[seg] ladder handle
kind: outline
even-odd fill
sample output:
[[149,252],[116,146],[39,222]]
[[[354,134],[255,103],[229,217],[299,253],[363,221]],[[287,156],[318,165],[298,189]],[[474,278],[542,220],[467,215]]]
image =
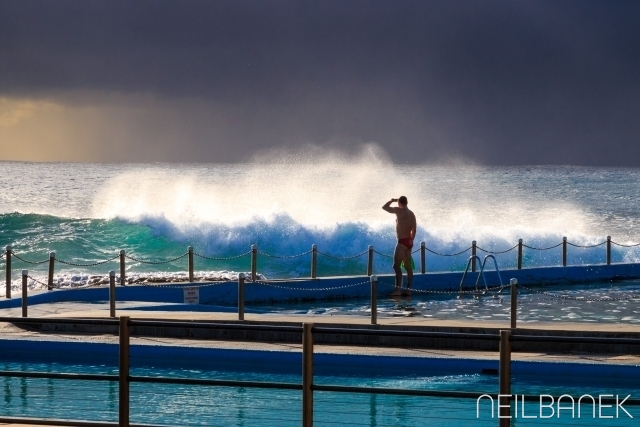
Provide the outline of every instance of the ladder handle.
[[[476,254],[475,256],[471,256],[468,261],[459,286],[459,295],[462,291],[462,287],[468,271],[471,266],[472,261],[474,258],[477,259],[479,264],[483,262],[482,261]],[[477,289],[477,281],[476,283],[476,291]],[[485,286],[486,284],[486,279],[485,281]],[[479,275],[478,278],[479,280]]]
[[478,286],[481,275],[485,286],[485,290],[481,293],[484,294],[489,291],[488,286],[484,272],[486,265],[487,259],[492,259],[498,276],[501,288],[505,287],[502,278],[501,273],[498,266],[497,261],[494,255],[488,255],[482,260],[476,255],[470,257],[468,261],[459,286],[459,297],[460,297],[465,278],[471,265],[473,259],[475,258],[481,266],[478,276],[476,280],[475,287],[476,293],[478,290]]
[[[500,283],[500,289],[496,294],[496,295],[500,293],[504,287],[504,284],[494,255],[486,255],[482,265],[482,273],[484,278],[484,270],[485,264],[488,258],[492,258],[494,262],[494,265],[498,274],[499,279]],[[485,284],[486,290],[485,288],[485,293],[489,291],[487,286],[486,288],[486,278],[485,280]]]

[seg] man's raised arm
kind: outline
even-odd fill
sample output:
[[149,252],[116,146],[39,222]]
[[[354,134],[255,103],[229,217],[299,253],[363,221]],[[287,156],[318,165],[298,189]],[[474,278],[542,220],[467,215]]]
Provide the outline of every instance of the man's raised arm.
[[398,199],[392,199],[383,205],[382,209],[390,213],[395,213],[396,209],[395,207],[390,207],[391,203],[396,202],[397,202]]

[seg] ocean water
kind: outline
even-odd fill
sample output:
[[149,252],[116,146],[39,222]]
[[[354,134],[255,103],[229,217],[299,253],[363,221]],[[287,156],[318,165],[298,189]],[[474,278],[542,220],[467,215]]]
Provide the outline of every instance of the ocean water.
[[[343,258],[364,252],[369,244],[382,254],[391,254],[395,245],[394,217],[380,208],[389,198],[406,195],[418,221],[417,242],[424,241],[430,250],[447,255],[468,249],[473,239],[484,250],[499,251],[513,247],[521,237],[530,247],[544,248],[558,244],[564,235],[574,245],[592,245],[604,242],[608,234],[616,244],[640,243],[640,169],[555,166],[484,167],[469,165],[427,166],[393,165],[373,148],[351,157],[338,154],[274,156],[256,158],[243,164],[109,164],[0,162],[3,184],[0,193],[0,245],[11,245],[18,256],[31,261],[45,261],[52,250],[59,259],[80,265],[115,257],[121,249],[137,259],[155,261],[167,260],[184,254],[190,244],[198,254],[213,257],[231,257],[246,253],[254,243],[259,249],[258,272],[269,278],[309,276],[310,255],[286,258],[309,251],[314,243],[322,254]],[[250,259],[247,255],[227,260],[211,260],[195,257],[196,276],[232,278],[250,269]],[[56,264],[57,282],[63,285],[80,285],[118,269],[117,261],[91,267]],[[168,278],[186,275],[186,257],[167,264],[145,264],[128,260],[128,277],[158,276]],[[366,255],[340,261],[320,254],[318,261],[319,276],[361,274],[366,271]],[[569,247],[569,264],[604,263],[606,247],[583,248]],[[463,270],[468,254],[448,257],[427,253],[428,271]],[[561,248],[543,251],[525,249],[524,266],[558,265],[561,261]],[[636,262],[640,257],[640,248],[613,245],[613,262]],[[23,267],[35,278],[45,279],[47,264],[29,265],[13,258],[13,274],[16,281]],[[377,273],[392,273],[390,258],[376,254],[374,268]],[[516,252],[512,251],[496,256],[501,269],[515,266]],[[0,270],[4,270],[4,260],[0,260]]]

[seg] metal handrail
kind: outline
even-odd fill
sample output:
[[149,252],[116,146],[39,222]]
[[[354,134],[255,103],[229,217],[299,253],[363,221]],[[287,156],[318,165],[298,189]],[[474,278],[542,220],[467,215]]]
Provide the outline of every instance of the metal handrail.
[[[499,394],[458,391],[422,390],[411,390],[388,388],[365,387],[349,386],[327,385],[313,385],[313,391],[343,392],[348,393],[403,395],[433,397],[464,398],[476,399],[482,395],[489,396],[497,400]],[[540,395],[518,395],[519,400],[538,402],[540,401]],[[624,405],[635,406],[640,406],[640,399],[626,399]],[[618,403],[615,398],[610,398],[602,397],[602,402],[607,404],[612,403]],[[559,396],[553,396],[556,402]]]
[[444,332],[410,331],[375,329],[345,328],[321,327],[314,327],[312,329],[313,333],[322,334],[353,335],[382,336],[387,336],[413,338],[454,339],[471,340],[499,341],[499,335]]
[[619,338],[597,337],[563,336],[547,336],[525,335],[518,335],[514,334],[510,336],[510,341],[529,342],[555,342],[570,343],[593,344],[607,344],[620,345],[624,344],[629,345],[640,345],[640,339],[634,338]]
[[[481,263],[481,262],[480,258],[476,255],[471,255],[473,256],[469,257],[468,261],[459,286],[459,292],[458,299],[462,298],[461,297],[462,291],[462,287],[465,279],[470,267],[472,266],[472,261],[476,260]],[[475,289],[477,292],[477,281],[476,284],[476,289]],[[480,272],[479,274],[478,278],[479,276],[480,278]],[[485,281],[485,286],[486,284],[486,279]]]
[[[484,275],[485,266],[488,259],[492,259],[493,260],[496,272],[497,272],[501,288],[505,286],[504,285],[498,266],[497,261],[494,255],[491,254],[486,256],[485,257],[482,263],[480,273],[483,277],[485,285],[486,291],[484,292],[488,291],[488,289],[485,276]],[[477,289],[480,275],[479,275],[476,281],[476,291]]]
[[275,389],[294,390],[301,390],[303,385],[295,383],[266,382],[252,381],[224,380],[189,378],[152,377],[150,376],[129,376],[130,382],[150,383],[169,384],[192,385],[215,386],[236,387],[259,388]]
[[138,320],[129,320],[128,325],[131,327],[165,327],[182,328],[209,329],[220,330],[220,329],[245,331],[264,332],[302,333],[302,326],[296,326],[264,325],[257,325],[220,323],[173,321],[160,321]]
[[120,323],[118,319],[90,319],[74,318],[53,318],[21,317],[9,317],[5,316],[0,318],[0,322],[34,324],[66,324],[89,325],[118,326]]
[[[36,425],[45,425],[59,427],[65,426],[82,427],[118,427],[121,425],[117,422],[84,421],[78,420],[58,419],[42,418],[20,417],[0,417],[0,423],[17,424],[26,424],[31,426]],[[165,425],[138,424],[129,423],[128,427],[168,427]]]
[[485,295],[489,290],[484,272],[487,260],[490,258],[493,259],[495,268],[499,278],[501,291],[504,286],[502,279],[495,256],[490,254],[490,255],[485,256],[484,260],[481,260],[477,255],[473,255],[469,258],[459,286],[459,292],[458,299],[460,299],[462,294],[462,288],[467,274],[474,260],[477,260],[481,266],[475,285],[475,291],[474,296],[477,296],[479,293],[478,285],[481,276],[485,286],[485,290],[480,294]]
[[[498,341],[500,335],[487,333],[477,334],[465,333],[397,330],[385,329],[343,328],[336,327],[314,326],[312,329],[314,333],[321,334],[346,335],[386,336],[414,338],[452,339]],[[278,325],[223,323],[214,321],[208,322],[178,321],[154,321],[130,319],[127,324],[131,327],[162,327],[225,330],[234,330],[260,332],[275,332],[302,333],[302,327],[292,325],[288,326]],[[561,342],[624,345],[640,345],[640,338],[590,337],[534,335],[512,334],[510,338],[511,341],[529,342]],[[0,322],[5,322],[19,324],[65,324],[89,325],[118,326],[120,321],[116,319],[92,319],[0,317]],[[104,380],[111,379],[110,375],[105,375]],[[53,377],[59,374],[45,373]],[[4,376],[4,371],[0,371],[0,376]]]
[[[451,339],[496,341],[500,339],[498,334],[484,333],[480,334],[448,332],[415,331],[382,329],[347,328],[315,326],[311,330],[316,334],[386,336],[413,338]],[[290,325],[291,326],[255,324],[223,323],[214,321],[208,322],[178,321],[154,321],[130,319],[127,324],[131,327],[161,327],[251,331],[256,332],[275,332],[302,333],[303,327]],[[510,341],[529,342],[561,342],[624,345],[640,345],[640,338],[590,337],[534,335],[526,335],[514,334],[510,336]],[[19,324],[65,324],[88,325],[118,326],[120,321],[116,319],[92,319],[0,317],[0,322],[5,322]],[[107,380],[112,378],[108,375],[98,375]],[[58,374],[45,373],[53,378]],[[0,371],[0,376],[4,376],[4,371]],[[93,374],[86,374],[93,377]]]
[[0,377],[36,378],[43,379],[64,379],[75,380],[98,381],[118,381],[118,375],[112,374],[87,374],[65,373],[37,372],[27,372],[7,370],[0,371]]

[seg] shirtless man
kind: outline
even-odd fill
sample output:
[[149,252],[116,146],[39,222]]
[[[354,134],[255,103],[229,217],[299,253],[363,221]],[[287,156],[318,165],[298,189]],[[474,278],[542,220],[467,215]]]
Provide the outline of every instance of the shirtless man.
[[[400,266],[403,261],[407,274],[407,289],[406,293],[409,295],[413,279],[413,274],[411,262],[411,251],[416,232],[416,218],[414,214],[407,206],[408,202],[404,195],[397,199],[391,199],[381,208],[388,212],[396,214],[396,233],[398,241],[394,253],[393,266],[396,276],[395,291],[390,295],[401,295],[402,281],[402,271]],[[391,207],[390,204],[397,201],[398,207]]]

